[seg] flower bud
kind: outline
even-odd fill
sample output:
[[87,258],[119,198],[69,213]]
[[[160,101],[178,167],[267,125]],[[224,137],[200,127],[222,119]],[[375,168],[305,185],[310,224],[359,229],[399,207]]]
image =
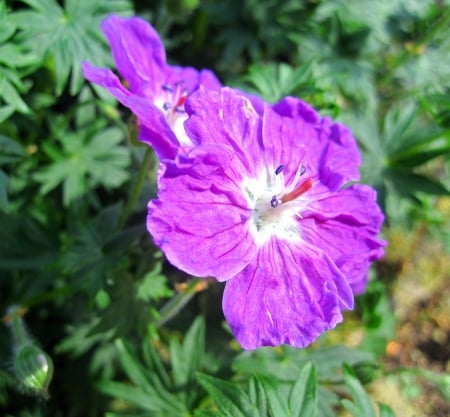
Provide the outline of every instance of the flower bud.
[[19,348],[14,357],[13,367],[17,378],[25,387],[41,394],[45,397],[48,397],[48,388],[52,379],[53,373],[53,364],[51,358],[41,349],[35,345],[29,344]]
[[53,376],[53,364],[49,355],[36,345],[26,329],[24,322],[22,318],[26,311],[25,308],[18,306],[11,306],[7,311],[7,315],[2,318],[2,321],[10,328],[13,340],[13,370],[22,387],[48,398],[48,388]]

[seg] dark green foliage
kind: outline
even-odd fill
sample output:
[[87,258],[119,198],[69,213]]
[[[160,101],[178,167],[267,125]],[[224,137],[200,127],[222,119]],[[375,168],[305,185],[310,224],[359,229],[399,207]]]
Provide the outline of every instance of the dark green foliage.
[[[88,84],[81,75],[81,61],[86,60],[96,65],[113,67],[113,60],[99,24],[111,12],[126,16],[137,13],[152,22],[165,42],[169,62],[214,70],[223,81],[274,102],[289,94],[311,103],[322,115],[329,115],[348,125],[358,139],[363,156],[362,180],[375,187],[388,219],[387,230],[401,221],[409,226],[424,222],[450,251],[449,213],[437,209],[436,197],[448,196],[450,187],[450,9],[449,1],[297,0],[150,0],[0,0],[0,315],[8,323],[7,310],[12,304],[29,309],[23,319],[35,344],[53,359],[55,369],[47,403],[26,395],[12,371],[16,347],[7,325],[0,324],[0,408],[5,416],[21,417],[180,416],[334,417],[344,407],[355,417],[394,416],[385,404],[374,405],[364,386],[387,373],[381,362],[388,342],[396,338],[390,283],[396,279],[395,273],[373,276],[365,294],[358,298],[356,311],[351,317],[361,331],[359,347],[348,348],[345,324],[304,351],[284,346],[240,352],[223,322],[220,285],[182,273],[170,266],[152,243],[145,226],[146,203],[155,196],[158,165],[152,151],[137,141],[135,120],[105,92]],[[424,369],[402,370],[413,391],[417,391],[416,375],[437,387],[443,398],[448,398],[448,377]]]

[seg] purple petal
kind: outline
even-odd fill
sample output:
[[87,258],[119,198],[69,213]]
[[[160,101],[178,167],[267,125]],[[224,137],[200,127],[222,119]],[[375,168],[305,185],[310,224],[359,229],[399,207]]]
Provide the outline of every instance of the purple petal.
[[220,281],[229,279],[242,270],[256,254],[255,243],[249,231],[249,218],[250,214],[243,196],[238,188],[239,172],[234,165],[235,161],[233,152],[222,147],[212,145],[195,148],[188,157],[179,156],[177,162],[167,162],[164,173],[159,182],[160,190],[158,194],[159,199],[149,202],[148,210],[147,227],[157,245],[161,247],[170,262],[187,273],[202,277],[213,276]]
[[319,176],[321,183],[327,186],[330,190],[335,191],[347,182],[359,180],[359,166],[361,162],[360,154],[356,142],[348,128],[338,123],[333,123],[330,118],[325,118],[321,119],[317,113],[312,107],[298,99],[291,97],[287,97],[272,107],[278,114],[296,122],[298,126],[309,125],[315,129],[316,133],[312,135],[309,133],[304,135],[299,127],[299,138],[306,146],[307,151],[304,158],[307,163]]
[[223,298],[223,308],[225,317],[238,341],[244,349],[254,349],[260,346],[274,346],[282,344],[289,344],[302,349],[314,341],[324,332],[336,326],[342,319],[341,310],[353,308],[353,296],[350,288],[338,268],[319,250],[309,245],[293,246],[283,241],[273,239],[261,248],[256,259],[234,278],[227,281]]
[[180,146],[178,140],[166,120],[163,113],[156,107],[150,99],[134,95],[121,84],[117,76],[107,69],[101,68],[97,68],[86,62],[83,62],[83,74],[86,79],[105,88],[121,103],[132,111],[136,115],[141,126],[139,135],[139,139],[153,147],[159,159],[173,159],[177,153]]
[[128,83],[132,92],[139,95],[150,97],[154,97],[156,93],[159,93],[161,86],[165,81],[167,67],[164,47],[159,36],[152,26],[144,20],[136,17],[124,18],[113,15],[106,19],[102,24],[102,28],[109,42],[116,66],[121,75]]
[[[282,117],[272,109],[269,105],[265,104],[263,113],[261,117],[262,121],[262,147],[263,157],[267,166],[277,167],[281,165],[285,167],[283,173],[288,183],[295,174],[302,166],[308,162],[307,157],[309,144],[313,139],[317,137],[315,126],[299,118],[294,119]],[[316,171],[308,172],[308,177],[316,173]],[[316,169],[312,165],[311,169]]]
[[355,294],[362,293],[367,282],[367,272],[371,262],[383,256],[385,242],[377,238],[384,217],[376,202],[376,193],[372,188],[362,185],[354,185],[321,200],[311,202],[306,211],[302,213],[302,218],[299,222],[303,238],[309,243],[321,248],[335,262],[350,284]]
[[185,123],[186,132],[195,145],[215,144],[226,145],[233,149],[237,158],[239,158],[248,173],[254,173],[256,168],[263,165],[260,143],[259,116],[256,112],[247,98],[232,89],[225,87],[218,92],[200,89],[189,98],[185,107],[190,117]]

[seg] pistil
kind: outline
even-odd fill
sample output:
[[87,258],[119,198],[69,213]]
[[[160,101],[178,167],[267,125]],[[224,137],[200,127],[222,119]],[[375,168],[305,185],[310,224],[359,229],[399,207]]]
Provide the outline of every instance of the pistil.
[[313,182],[312,178],[309,178],[304,181],[296,188],[292,191],[284,195],[280,199],[282,203],[284,203],[295,200],[296,199],[313,187]]

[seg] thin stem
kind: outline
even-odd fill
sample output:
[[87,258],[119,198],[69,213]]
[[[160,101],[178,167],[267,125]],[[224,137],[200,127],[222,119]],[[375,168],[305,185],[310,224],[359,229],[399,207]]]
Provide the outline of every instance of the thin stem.
[[16,348],[19,349],[23,346],[30,344],[30,340],[29,338],[22,319],[16,310],[10,313],[10,319],[11,329],[12,333],[17,345]]
[[194,296],[198,292],[197,287],[199,283],[203,280],[199,278],[194,278],[196,279],[192,279],[187,288],[183,292],[179,293],[169,301],[161,308],[160,312],[160,316],[155,325],[158,329],[177,314]]
[[118,225],[119,230],[124,226],[138,199],[142,190],[152,159],[153,152],[152,148],[148,147],[145,152],[141,165],[138,176],[132,190],[127,202],[123,208],[119,218]]

